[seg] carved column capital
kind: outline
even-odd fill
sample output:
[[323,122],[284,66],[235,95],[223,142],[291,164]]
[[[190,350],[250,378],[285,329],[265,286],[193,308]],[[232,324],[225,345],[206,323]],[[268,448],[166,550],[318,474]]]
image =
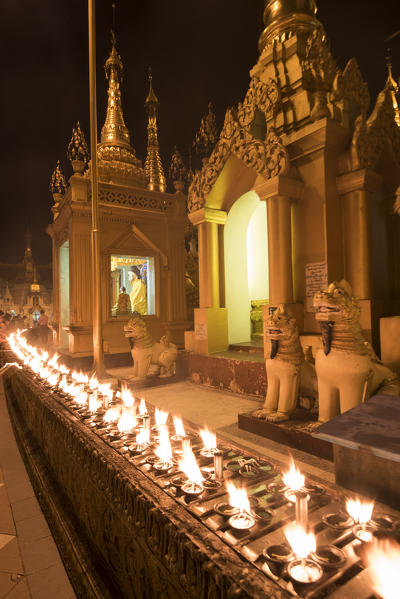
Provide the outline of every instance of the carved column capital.
[[260,199],[264,201],[278,196],[282,196],[296,200],[301,200],[303,196],[305,186],[303,182],[299,180],[290,178],[283,175],[279,175],[262,183],[254,188]]
[[225,225],[227,217],[227,213],[222,210],[205,207],[190,213],[188,216],[193,225],[198,225],[204,222],[215,223],[219,225]]
[[362,190],[373,193],[377,191],[380,187],[382,182],[382,179],[380,175],[370,169],[360,169],[343,174],[337,177],[336,182],[339,195],[345,195],[351,192]]

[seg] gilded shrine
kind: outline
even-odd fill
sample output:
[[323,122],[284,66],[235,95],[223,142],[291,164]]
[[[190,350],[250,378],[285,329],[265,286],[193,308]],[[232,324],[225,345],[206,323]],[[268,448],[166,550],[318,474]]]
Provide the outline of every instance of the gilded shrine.
[[259,40],[259,59],[250,72],[250,84],[243,101],[227,111],[220,136],[208,160],[194,178],[188,197],[189,219],[198,229],[200,302],[195,314],[195,330],[186,336],[186,346],[198,353],[209,354],[225,351],[230,345],[251,342],[252,308],[263,303],[264,321],[271,309],[283,304],[296,317],[300,335],[309,334],[310,344],[319,331],[312,295],[333,281],[348,280],[360,305],[362,330],[367,339],[379,346],[379,318],[399,313],[400,287],[399,257],[400,222],[393,209],[395,194],[400,182],[400,141],[399,112],[396,96],[398,88],[389,68],[387,83],[370,109],[370,95],[355,58],[351,58],[343,70],[336,64],[323,26],[316,17],[317,9],[314,0],[279,2],[268,0],[265,4],[264,18],[265,28]]
[[[187,220],[185,209],[186,196],[178,189],[175,194],[166,193],[166,181],[159,152],[157,118],[159,103],[153,88],[151,72],[149,76],[149,91],[145,104],[148,117],[148,141],[147,154],[144,167],[133,149],[123,115],[120,86],[122,81],[123,67],[113,35],[111,52],[105,64],[105,70],[108,81],[108,102],[106,118],[97,149],[99,188],[99,210],[101,222],[101,265],[104,350],[107,354],[128,354],[129,346],[124,334],[124,328],[134,311],[143,317],[150,332],[157,339],[166,334],[170,341],[182,346],[184,329],[189,325],[186,320],[184,227]],[[55,346],[72,357],[89,356],[92,351],[91,217],[91,195],[90,166],[85,139],[78,123],[74,130],[68,149],[68,155],[74,171],[67,184],[58,165],[50,183],[54,199],[53,210],[54,220],[47,230],[53,241],[54,314],[56,335]]]

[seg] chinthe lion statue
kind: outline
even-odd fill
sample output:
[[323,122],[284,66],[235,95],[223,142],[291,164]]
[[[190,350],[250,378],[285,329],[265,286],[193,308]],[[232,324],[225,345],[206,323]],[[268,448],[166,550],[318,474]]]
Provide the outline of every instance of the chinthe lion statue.
[[139,314],[134,313],[128,323],[124,328],[125,334],[130,343],[132,356],[134,364],[133,369],[133,377],[142,378],[155,375],[165,376],[172,376],[175,372],[176,360],[178,353],[177,347],[173,344],[168,342],[165,337],[162,337],[159,343],[155,342],[148,331],[144,320]]
[[318,350],[315,363],[318,382],[319,404],[319,417],[317,425],[328,421],[340,414],[358,405],[377,392],[393,395],[400,395],[400,380],[396,374],[382,364],[363,335],[359,319],[361,311],[358,301],[353,297],[351,286],[346,280],[330,283],[326,290],[317,293],[314,297],[314,306],[316,310],[316,318],[321,326],[323,349]]
[[271,350],[270,357],[266,359],[267,385],[267,395],[263,408],[255,413],[256,416],[274,422],[281,422],[289,419],[296,407],[298,396],[316,398],[317,392],[315,370],[314,365],[306,360],[300,342],[298,330],[295,318],[285,309],[284,305],[280,305],[269,317],[265,324],[265,337],[271,344]]

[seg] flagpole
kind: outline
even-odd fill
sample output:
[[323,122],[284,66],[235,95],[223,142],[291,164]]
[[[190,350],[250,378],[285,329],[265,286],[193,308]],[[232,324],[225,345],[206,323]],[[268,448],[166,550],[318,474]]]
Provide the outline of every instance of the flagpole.
[[99,379],[105,375],[103,349],[102,312],[101,267],[100,238],[98,207],[97,151],[97,114],[96,91],[96,55],[95,32],[95,0],[88,0],[89,51],[89,77],[90,99],[90,135],[91,157],[91,189],[92,211],[91,247],[92,251],[92,288],[93,310],[93,370]]

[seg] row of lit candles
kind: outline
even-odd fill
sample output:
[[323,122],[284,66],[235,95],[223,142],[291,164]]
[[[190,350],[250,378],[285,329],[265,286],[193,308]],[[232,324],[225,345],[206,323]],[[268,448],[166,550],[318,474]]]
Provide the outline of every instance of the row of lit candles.
[[[12,350],[24,364],[51,386],[70,396],[78,405],[94,415],[102,408],[105,412],[103,418],[106,425],[115,424],[121,436],[130,434],[136,429],[136,448],[138,452],[145,451],[150,445],[151,434],[150,419],[144,399],[139,402],[139,415],[142,424],[139,428],[135,399],[128,387],[116,392],[107,384],[102,384],[95,377],[69,370],[65,365],[59,363],[59,358],[56,353],[50,358],[49,354],[28,344],[21,331],[9,335],[9,343]],[[296,582],[307,583],[314,582],[322,576],[322,568],[310,557],[316,552],[316,538],[308,529],[308,506],[309,496],[305,487],[305,478],[292,462],[291,467],[282,477],[286,499],[296,505],[296,521],[285,528],[284,532],[295,558],[287,569]],[[392,541],[375,539],[372,518],[374,502],[363,502],[358,499],[348,499],[346,508],[355,525],[353,531],[358,540],[369,545],[364,557],[370,567],[376,592],[384,599],[398,598],[397,585],[393,583],[400,568],[400,547]],[[155,426],[158,436],[158,444],[153,451],[157,459],[153,465],[156,470],[167,471],[173,466],[173,454],[171,441],[182,441],[182,447],[178,461],[178,468],[188,479],[182,486],[183,492],[193,496],[200,495],[204,490],[204,477],[193,452],[181,418],[173,416],[175,434],[170,439],[167,425],[168,413],[155,408]],[[231,527],[241,530],[252,528],[256,522],[250,506],[249,498],[245,487],[238,488],[233,482],[225,481],[229,497],[229,504],[235,510],[228,520]],[[222,483],[223,477],[222,455],[218,449],[215,435],[206,428],[199,432],[203,442],[202,456],[214,458],[214,478]],[[112,405],[115,400],[121,402],[117,405]]]

